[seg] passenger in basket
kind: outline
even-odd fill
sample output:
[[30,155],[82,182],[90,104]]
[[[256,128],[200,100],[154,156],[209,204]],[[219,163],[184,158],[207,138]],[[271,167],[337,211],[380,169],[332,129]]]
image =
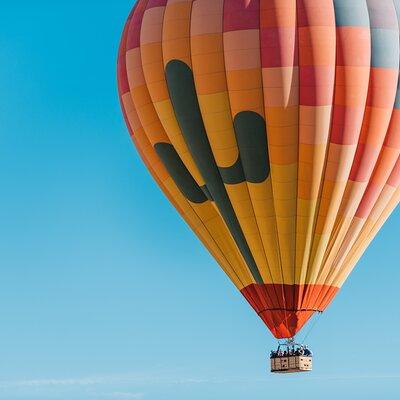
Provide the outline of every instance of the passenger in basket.
[[305,346],[304,355],[310,357],[312,357],[312,353],[311,350],[308,349],[307,346]]

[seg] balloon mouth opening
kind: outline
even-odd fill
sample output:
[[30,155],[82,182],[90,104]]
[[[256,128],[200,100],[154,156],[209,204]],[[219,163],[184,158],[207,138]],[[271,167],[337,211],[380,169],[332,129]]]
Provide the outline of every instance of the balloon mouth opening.
[[278,339],[287,339],[292,338],[299,332],[312,316],[315,312],[314,310],[308,311],[301,311],[273,310],[267,310],[259,314],[259,315],[274,336]]
[[273,335],[278,339],[285,339],[294,337],[310,319],[315,312],[320,312],[324,311],[338,291],[337,287],[325,285],[310,285],[312,284],[300,285],[266,284],[252,284],[242,289],[241,292],[266,325]]

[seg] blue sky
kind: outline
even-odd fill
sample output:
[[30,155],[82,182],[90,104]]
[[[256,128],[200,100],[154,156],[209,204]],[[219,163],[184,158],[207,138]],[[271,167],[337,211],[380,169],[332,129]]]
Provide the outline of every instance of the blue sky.
[[144,399],[149,400],[226,400],[279,398],[284,400],[293,398],[293,392],[303,391],[309,399],[399,399],[400,368],[397,337],[400,327],[398,242],[400,214],[396,211],[378,236],[333,304],[320,319],[308,339],[316,354],[314,371],[307,376],[273,376],[266,372],[266,355],[275,344],[273,338],[162,195],[143,166],[130,141],[121,116],[116,92],[115,63],[120,32],[133,0],[61,1],[26,1],[4,2],[0,16],[0,255],[0,399],[36,400]]

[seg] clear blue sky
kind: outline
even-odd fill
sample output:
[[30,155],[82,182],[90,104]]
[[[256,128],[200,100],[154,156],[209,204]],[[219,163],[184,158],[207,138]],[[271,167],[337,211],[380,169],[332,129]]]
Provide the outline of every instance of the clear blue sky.
[[141,399],[150,400],[238,400],[293,399],[293,392],[304,391],[308,400],[350,399],[355,400],[398,399],[400,378],[399,345],[400,313],[399,212],[395,213],[374,242],[333,304],[321,318],[308,340],[315,352],[315,371],[306,376],[273,376],[266,372],[267,353],[275,344],[273,338],[162,195],[143,166],[130,141],[121,116],[116,92],[115,59],[121,29],[132,5],[133,0],[2,1],[0,17],[0,261],[0,399],[37,400]]

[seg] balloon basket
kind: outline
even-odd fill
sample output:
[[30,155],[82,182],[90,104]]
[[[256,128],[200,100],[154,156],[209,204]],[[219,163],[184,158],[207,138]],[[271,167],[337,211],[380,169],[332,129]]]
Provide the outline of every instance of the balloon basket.
[[304,372],[308,372],[312,371],[313,359],[312,352],[305,346],[301,344],[297,344],[293,338],[291,338],[282,343],[279,343],[277,351],[271,351],[270,360],[270,369],[271,373],[278,373],[282,374]]

